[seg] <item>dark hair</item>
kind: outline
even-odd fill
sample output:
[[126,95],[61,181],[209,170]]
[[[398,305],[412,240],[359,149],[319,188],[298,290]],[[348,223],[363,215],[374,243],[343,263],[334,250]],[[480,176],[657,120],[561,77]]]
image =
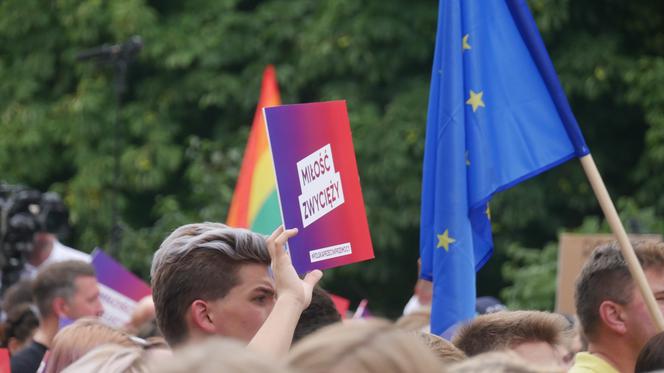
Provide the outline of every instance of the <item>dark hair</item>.
[[648,342],[643,347],[637,358],[635,368],[635,373],[655,371],[664,369],[664,332],[661,332],[650,338]]
[[53,300],[58,297],[68,300],[73,296],[76,291],[76,287],[75,280],[80,277],[96,277],[95,271],[91,264],[81,261],[72,260],[50,264],[40,270],[33,284],[33,291],[34,299],[42,318],[53,315],[52,304]]
[[[576,283],[575,298],[576,310],[584,334],[588,340],[592,341],[600,321],[599,308],[602,302],[609,300],[622,305],[625,305],[632,301],[634,284],[626,263],[620,251],[618,243],[614,241],[596,248],[584,265]],[[643,269],[656,268],[664,268],[664,244],[651,241],[638,241],[632,243],[636,255]]]
[[184,342],[188,333],[185,315],[192,302],[198,299],[211,301],[222,298],[234,287],[238,284],[239,279],[237,273],[242,265],[254,263],[269,265],[270,259],[265,240],[263,236],[245,229],[232,228],[218,223],[188,224],[177,229],[166,238],[154,256],[151,270],[153,294],[157,323],[165,338],[171,346]]
[[25,303],[14,306],[8,313],[4,325],[2,336],[2,347],[8,348],[10,339],[14,338],[22,343],[28,340],[32,335],[34,331],[39,325],[39,321],[37,316],[33,310],[33,305],[26,303]]
[[310,305],[303,311],[294,332],[293,338],[293,342],[296,342],[308,335],[328,325],[341,321],[341,316],[328,293],[317,285],[313,291]]

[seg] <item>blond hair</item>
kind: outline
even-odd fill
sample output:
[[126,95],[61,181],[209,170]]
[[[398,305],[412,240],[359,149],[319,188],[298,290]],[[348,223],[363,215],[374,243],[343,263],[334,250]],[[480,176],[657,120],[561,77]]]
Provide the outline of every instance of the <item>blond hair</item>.
[[294,346],[287,358],[288,363],[294,368],[311,373],[334,372],[352,372],[357,373],[370,372],[393,373],[410,372],[408,373],[430,372],[442,369],[442,364],[430,350],[413,335],[397,328],[391,323],[385,320],[356,320],[329,326],[318,331]]
[[173,356],[150,365],[154,372],[165,373],[193,372],[200,373],[224,372],[245,373],[261,372],[266,373],[286,373],[291,372],[285,366],[264,356],[251,351],[244,345],[237,341],[214,336],[209,338],[205,341],[200,343],[192,343],[174,351]]
[[459,329],[453,340],[454,345],[461,349],[466,355],[471,356],[486,352],[512,348],[520,344],[528,342],[543,342],[553,345],[561,344],[568,334],[569,323],[562,315],[538,311],[502,311],[479,316]]
[[97,319],[89,318],[82,318],[67,326],[58,332],[55,336],[46,368],[45,373],[52,373],[59,372],[80,358],[88,352],[98,346],[109,343],[112,343],[127,347],[132,347],[136,345],[131,336],[122,331],[106,325]]
[[431,313],[430,309],[421,309],[413,312],[402,316],[395,322],[395,326],[403,330],[408,331],[423,331],[428,330],[430,323]]
[[415,332],[415,334],[442,362],[446,364],[459,362],[467,359],[465,353],[448,341],[436,335],[424,332]]
[[151,372],[145,358],[145,351],[139,347],[128,347],[115,344],[107,344],[98,347],[92,350],[63,370],[62,373],[114,373],[118,372],[131,373],[147,373]]
[[448,369],[448,373],[563,373],[565,370],[552,367],[550,368],[536,367],[532,364],[527,362],[517,354],[511,351],[495,351],[480,354],[459,363],[451,365]]

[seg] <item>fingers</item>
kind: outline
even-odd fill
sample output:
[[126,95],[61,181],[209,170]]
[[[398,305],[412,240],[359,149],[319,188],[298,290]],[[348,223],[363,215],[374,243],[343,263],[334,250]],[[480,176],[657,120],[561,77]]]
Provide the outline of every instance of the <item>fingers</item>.
[[313,288],[320,280],[323,276],[323,272],[319,270],[315,270],[306,274],[303,280],[303,281],[309,285]]
[[288,239],[298,234],[298,229],[296,228],[286,230],[283,226],[279,226],[267,239],[267,245],[269,253],[273,261],[287,254],[283,248]]

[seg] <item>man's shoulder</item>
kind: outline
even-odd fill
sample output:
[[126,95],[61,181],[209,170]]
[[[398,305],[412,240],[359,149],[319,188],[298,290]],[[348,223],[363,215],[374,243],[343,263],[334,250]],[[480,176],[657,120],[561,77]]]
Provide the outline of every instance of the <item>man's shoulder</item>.
[[572,373],[619,373],[616,369],[607,362],[598,356],[585,352],[580,352],[575,355],[575,362],[572,368],[567,372]]

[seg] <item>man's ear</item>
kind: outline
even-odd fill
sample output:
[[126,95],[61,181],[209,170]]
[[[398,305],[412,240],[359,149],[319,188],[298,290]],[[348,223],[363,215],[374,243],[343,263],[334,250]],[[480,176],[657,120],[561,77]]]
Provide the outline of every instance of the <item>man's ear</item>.
[[623,306],[619,304],[609,300],[605,300],[600,304],[599,309],[599,315],[602,321],[608,328],[614,332],[622,335],[627,332],[627,327],[625,321],[623,310]]
[[65,299],[61,297],[55,297],[52,302],[51,304],[53,311],[54,314],[59,318],[68,317],[70,309],[70,308]]
[[209,334],[214,333],[216,329],[213,321],[210,315],[210,308],[207,302],[199,299],[196,299],[190,306],[190,311],[191,319],[195,327]]

